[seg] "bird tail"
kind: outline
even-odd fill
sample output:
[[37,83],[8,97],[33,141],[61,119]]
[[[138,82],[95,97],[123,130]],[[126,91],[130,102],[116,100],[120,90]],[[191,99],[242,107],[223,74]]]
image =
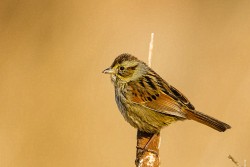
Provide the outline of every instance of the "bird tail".
[[184,109],[184,111],[186,114],[187,119],[195,120],[196,121],[206,125],[220,132],[222,132],[226,131],[226,130],[231,128],[231,126],[225,123],[214,118],[197,111],[196,110]]

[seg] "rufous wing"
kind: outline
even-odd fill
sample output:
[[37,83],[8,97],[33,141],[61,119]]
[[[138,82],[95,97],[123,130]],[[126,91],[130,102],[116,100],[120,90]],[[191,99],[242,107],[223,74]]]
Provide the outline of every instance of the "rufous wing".
[[171,115],[183,118],[186,118],[184,113],[182,112],[181,107],[182,109],[182,104],[181,104],[170,96],[164,93],[163,91],[159,90],[149,89],[151,88],[145,89],[144,87],[137,85],[135,86],[131,86],[130,91],[130,96],[128,96],[130,99],[130,101],[148,109],[168,115]]

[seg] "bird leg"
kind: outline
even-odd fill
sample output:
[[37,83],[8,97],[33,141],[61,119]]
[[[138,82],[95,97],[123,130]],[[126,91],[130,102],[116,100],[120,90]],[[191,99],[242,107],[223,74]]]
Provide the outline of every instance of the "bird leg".
[[156,138],[159,136],[159,133],[153,133],[155,134],[149,133],[138,131],[138,132],[137,136],[138,135],[137,139],[138,137],[137,145],[137,149],[140,149],[144,151],[142,152],[150,152],[157,155],[158,157],[158,154],[159,150],[158,149],[159,139]]

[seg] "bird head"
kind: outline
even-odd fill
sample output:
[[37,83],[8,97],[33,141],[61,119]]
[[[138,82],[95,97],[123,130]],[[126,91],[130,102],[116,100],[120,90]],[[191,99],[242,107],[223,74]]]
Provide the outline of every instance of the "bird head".
[[125,53],[120,55],[114,60],[114,61],[111,66],[103,71],[103,73],[112,75],[111,76],[112,83],[113,82],[117,82],[124,83],[129,82],[135,80],[139,78],[145,74],[148,68],[146,64],[130,54]]

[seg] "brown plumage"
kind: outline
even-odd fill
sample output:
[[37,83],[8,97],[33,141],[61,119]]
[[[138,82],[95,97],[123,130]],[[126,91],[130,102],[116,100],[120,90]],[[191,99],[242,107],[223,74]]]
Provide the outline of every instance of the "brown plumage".
[[155,133],[160,132],[161,128],[179,120],[191,119],[206,125],[221,132],[231,128],[229,125],[209,116],[195,110],[194,106],[190,102],[182,93],[162,79],[162,78],[143,62],[139,60],[135,57],[129,54],[122,54],[117,57],[109,68],[102,72],[112,75],[110,76],[115,88],[115,95],[117,104],[120,111],[124,117],[133,127],[137,128],[141,131],[144,131],[150,133]]

